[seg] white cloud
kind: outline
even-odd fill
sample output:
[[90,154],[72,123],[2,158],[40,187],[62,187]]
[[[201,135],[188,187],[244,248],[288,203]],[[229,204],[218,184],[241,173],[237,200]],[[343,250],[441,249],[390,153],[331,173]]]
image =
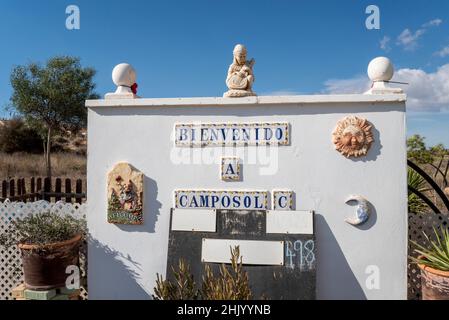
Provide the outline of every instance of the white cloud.
[[434,19],[427,22],[422,25],[419,29],[414,32],[408,28],[404,29],[401,33],[397,38],[396,44],[403,47],[405,50],[412,51],[417,48],[418,44],[418,40],[426,33],[429,28],[433,27],[437,27],[444,21],[440,19]]
[[409,29],[406,29],[402,31],[402,33],[398,36],[397,40],[397,44],[401,46],[406,50],[413,51],[411,50],[417,49],[416,48],[418,44],[418,39],[425,33],[425,29],[419,29],[415,32],[410,31]]
[[391,46],[390,48],[389,43],[391,39],[391,38],[387,36],[384,36],[380,41],[380,45],[381,49],[387,52],[391,50]]
[[445,112],[449,111],[449,64],[445,64],[437,69],[437,71],[433,73],[427,73],[420,69],[400,69],[396,74],[395,80],[403,82],[408,82],[409,84],[405,89],[408,94],[408,105],[412,110],[423,111]]
[[434,19],[424,24],[423,25],[424,28],[426,28],[434,26],[439,26],[443,21],[442,19],[436,18],[438,19]]
[[280,89],[282,90],[278,90],[267,92],[260,93],[262,94],[260,95],[267,96],[285,96],[300,95],[301,93],[297,91],[286,89]]
[[[409,111],[422,112],[449,112],[449,64],[445,64],[432,73],[428,73],[420,69],[407,69],[409,68],[400,69],[396,72],[393,81],[410,83],[406,86],[391,83],[390,86],[401,86],[408,95],[407,106]],[[369,88],[371,84],[367,76],[355,76],[354,78],[348,79],[335,79],[329,80],[324,83],[325,86],[324,93],[334,94],[355,93],[360,93],[364,92]]]
[[324,93],[329,94],[347,94],[362,93],[367,91],[371,87],[371,83],[367,76],[361,75],[348,79],[333,79],[327,80],[324,84],[325,86]]
[[449,45],[447,46],[436,52],[435,51],[435,55],[436,55],[443,58],[447,56],[449,56]]

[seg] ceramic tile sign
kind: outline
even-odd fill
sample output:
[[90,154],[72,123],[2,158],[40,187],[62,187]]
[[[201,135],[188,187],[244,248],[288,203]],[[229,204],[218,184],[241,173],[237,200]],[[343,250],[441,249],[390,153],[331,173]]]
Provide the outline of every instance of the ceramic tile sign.
[[271,145],[289,145],[290,133],[290,127],[288,123],[209,123],[205,124],[197,123],[192,123],[188,124],[175,124],[175,145],[178,147],[196,147],[219,146],[248,146]]
[[285,211],[290,210],[294,210],[294,193],[295,192],[291,191],[274,190],[273,192],[272,190],[272,209],[275,210],[283,210]]
[[241,179],[241,168],[240,159],[236,157],[223,157],[221,160],[221,179],[224,181],[240,181]]
[[114,224],[135,225],[139,225],[143,224],[143,193],[144,175],[127,163],[118,163],[108,175],[107,187],[108,203],[108,208],[107,212],[108,218],[108,222]]
[[268,191],[231,191],[209,190],[175,190],[174,195],[174,207],[181,209],[231,209],[235,210],[239,209],[244,210],[264,210],[268,209]]

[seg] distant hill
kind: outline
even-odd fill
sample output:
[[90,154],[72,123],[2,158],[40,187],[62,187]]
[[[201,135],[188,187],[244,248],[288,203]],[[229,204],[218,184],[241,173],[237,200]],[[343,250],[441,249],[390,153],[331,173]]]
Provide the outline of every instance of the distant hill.
[[[75,153],[79,155],[87,155],[87,129],[83,128],[74,132],[67,130],[57,134],[53,138],[52,148],[53,152],[62,152]],[[21,140],[18,140],[20,145],[28,145],[38,143],[40,146],[43,142],[40,139],[37,133],[33,130],[34,138],[29,133],[25,134],[23,133],[24,127],[19,125],[22,120],[18,119],[0,119],[0,130],[3,129],[8,130],[9,136],[14,137],[20,137]],[[19,153],[24,150],[18,150]],[[16,151],[12,150],[13,154]]]
[[87,155],[87,129],[84,128],[76,132],[66,131],[61,134],[56,135],[53,140],[53,144],[52,147],[54,151],[67,152],[75,153],[81,155]]

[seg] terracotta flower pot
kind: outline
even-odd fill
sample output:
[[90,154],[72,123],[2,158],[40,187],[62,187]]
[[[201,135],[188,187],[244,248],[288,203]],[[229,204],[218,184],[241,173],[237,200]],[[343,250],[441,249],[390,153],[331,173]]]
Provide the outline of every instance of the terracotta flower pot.
[[439,270],[420,264],[418,266],[421,271],[422,300],[449,300],[449,271],[443,271]]
[[37,290],[47,290],[55,288],[64,287],[67,279],[66,268],[71,265],[79,266],[79,247],[83,236],[78,235],[69,240],[41,246],[29,244],[19,244],[18,246],[22,255],[22,261],[25,281],[25,285],[28,289]]

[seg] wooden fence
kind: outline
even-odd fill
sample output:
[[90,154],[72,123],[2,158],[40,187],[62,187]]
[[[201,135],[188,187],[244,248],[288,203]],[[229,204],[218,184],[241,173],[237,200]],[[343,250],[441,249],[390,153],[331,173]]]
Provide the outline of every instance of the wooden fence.
[[1,182],[0,189],[0,202],[8,199],[11,201],[31,202],[39,200],[45,200],[50,202],[63,200],[68,203],[76,202],[77,203],[83,203],[86,199],[86,194],[83,190],[83,180],[79,179],[78,180],[55,178],[57,179],[43,178],[38,177],[38,178],[33,177],[29,179],[14,179],[7,181],[5,180]]

